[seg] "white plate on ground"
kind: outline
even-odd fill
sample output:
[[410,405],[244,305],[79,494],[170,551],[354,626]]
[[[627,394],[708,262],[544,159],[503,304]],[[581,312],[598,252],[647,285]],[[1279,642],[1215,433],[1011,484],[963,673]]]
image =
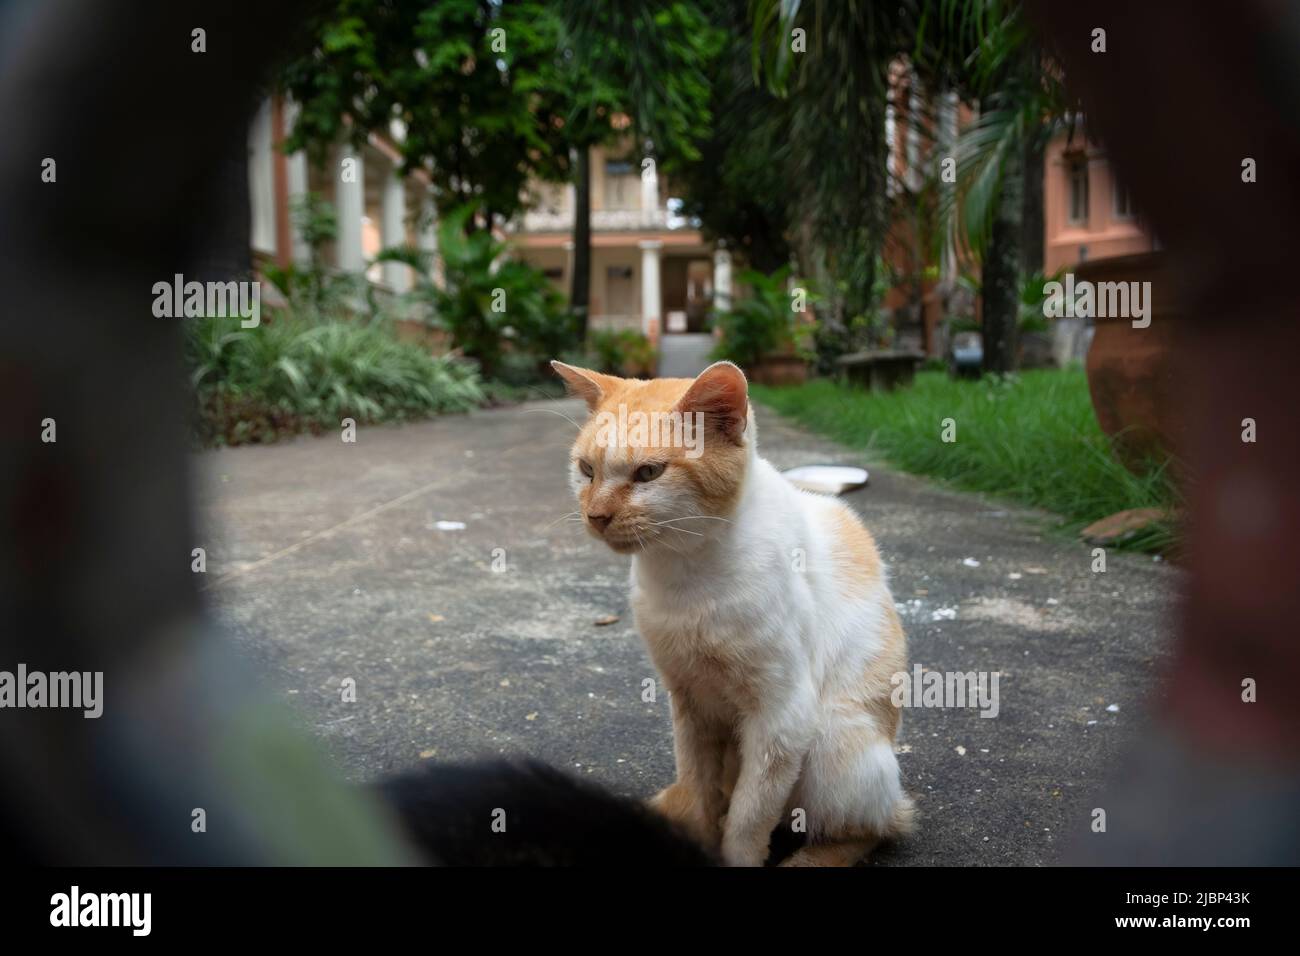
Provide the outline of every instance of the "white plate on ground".
[[832,465],[808,465],[793,468],[783,472],[784,477],[797,487],[810,491],[837,495],[863,487],[868,483],[868,472],[864,469],[850,466]]

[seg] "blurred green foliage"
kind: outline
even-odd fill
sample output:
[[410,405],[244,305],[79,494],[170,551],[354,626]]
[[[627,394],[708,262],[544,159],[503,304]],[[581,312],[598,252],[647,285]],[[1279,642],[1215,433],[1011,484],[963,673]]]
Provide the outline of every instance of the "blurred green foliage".
[[401,421],[443,412],[468,410],[483,401],[475,370],[453,359],[433,356],[420,346],[398,341],[384,324],[361,320],[315,319],[281,313],[266,315],[257,327],[241,328],[239,317],[185,319],[185,352],[196,404],[196,436],[204,446],[273,441],[286,434],[339,428],[344,417],[361,424]]

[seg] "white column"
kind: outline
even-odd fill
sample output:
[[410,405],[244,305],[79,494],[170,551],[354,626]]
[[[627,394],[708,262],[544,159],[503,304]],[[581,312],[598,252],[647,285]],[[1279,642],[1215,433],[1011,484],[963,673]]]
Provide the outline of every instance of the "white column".
[[338,216],[337,265],[340,270],[352,274],[361,274],[364,269],[364,257],[362,245],[362,218],[364,214],[364,168],[362,156],[349,142],[340,149],[336,188],[336,203]]
[[653,218],[659,207],[659,197],[657,167],[653,157],[646,157],[643,161],[641,177],[641,209],[643,222],[653,222]]
[[[940,161],[950,158],[954,160],[954,171],[958,136],[959,103],[957,94],[953,92],[945,92],[940,100],[939,113],[939,145]],[[941,282],[952,283],[957,279],[957,252],[954,237],[949,233],[941,257],[940,270]],[[945,202],[952,202],[951,197],[957,188],[955,183],[943,182],[941,177],[940,188]]]
[[437,232],[438,224],[436,208],[432,196],[426,190],[421,201],[418,242],[419,248],[429,256],[429,277],[440,289],[444,283],[438,260],[438,243]]
[[[384,249],[406,245],[405,219],[406,215],[405,186],[403,179],[399,178],[399,167],[395,164],[385,179],[382,203],[381,238]],[[385,262],[383,266],[384,282],[391,290],[398,293],[405,292],[410,286],[409,266],[396,262]]]
[[897,142],[897,116],[893,101],[894,89],[892,85],[887,91],[885,122],[886,155],[885,172],[887,192],[891,196],[895,193],[897,184],[893,176],[894,166],[894,158]]
[[732,300],[732,261],[729,251],[723,247],[718,247],[714,253],[714,310],[719,311],[726,311],[731,308]]
[[[308,183],[308,161],[305,151],[300,150],[287,156],[287,188],[291,226],[292,260],[299,265],[306,265],[310,258],[310,250],[296,223],[296,211],[305,200],[309,190]],[[286,97],[284,101],[284,118],[286,135],[290,134],[296,122],[300,107],[296,102]]]
[[914,69],[908,72],[908,87],[906,163],[905,175],[909,189],[918,190],[922,187],[923,176],[921,167],[920,142],[920,132],[923,94],[919,77]]
[[276,249],[272,107],[270,99],[265,99],[261,104],[254,118],[249,135],[249,183],[251,228],[250,233],[250,244],[254,250],[273,255]]
[[638,244],[642,252],[641,274],[642,286],[642,313],[643,333],[653,336],[657,334],[661,327],[660,260],[662,240],[642,240]]

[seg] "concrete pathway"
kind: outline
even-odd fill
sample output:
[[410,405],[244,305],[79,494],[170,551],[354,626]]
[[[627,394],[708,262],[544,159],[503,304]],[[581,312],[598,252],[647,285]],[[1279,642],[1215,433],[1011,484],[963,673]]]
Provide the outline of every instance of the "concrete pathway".
[[[626,606],[628,559],[608,553],[563,516],[574,510],[564,472],[579,405],[565,400],[451,417],[416,425],[361,430],[354,446],[328,436],[198,455],[211,605],[276,693],[288,699],[350,780],[367,779],[426,758],[451,759],[525,752],[629,794],[648,795],[673,778],[668,701],[642,702],[642,679],[654,676]],[[879,855],[879,862],[921,864],[1046,864],[1057,860],[1066,841],[1089,832],[1089,789],[1099,783],[1137,726],[1165,648],[1175,571],[1144,556],[1110,554],[1106,574],[1093,574],[1090,550],[1054,532],[1051,517],[962,494],[869,464],[872,484],[848,497],[880,541],[909,634],[911,661],[939,671],[1000,671],[1000,713],[990,720],[975,710],[911,709],[904,718],[899,759],[924,816],[916,837]],[[864,463],[858,455],[761,412],[760,449],[781,467],[818,462]],[[341,700],[344,679],[356,680],[356,702]]]
[[693,378],[712,363],[711,355],[716,345],[713,335],[705,333],[667,333],[660,337],[659,348],[659,377]]

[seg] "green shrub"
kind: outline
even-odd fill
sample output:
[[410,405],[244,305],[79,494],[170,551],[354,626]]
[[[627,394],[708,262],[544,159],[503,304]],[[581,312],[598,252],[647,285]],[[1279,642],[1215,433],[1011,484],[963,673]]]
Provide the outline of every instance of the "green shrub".
[[576,340],[574,319],[564,308],[563,299],[541,272],[527,263],[506,258],[507,247],[486,230],[465,231],[475,208],[465,205],[446,216],[439,225],[439,254],[443,262],[444,285],[440,288],[428,280],[427,257],[420,250],[385,249],[375,261],[402,261],[416,268],[419,279],[411,295],[430,304],[433,313],[432,324],[451,333],[452,346],[478,362],[485,379],[498,375],[504,353],[514,352],[532,356],[540,363],[571,348]]
[[205,445],[274,441],[279,435],[338,428],[342,418],[354,418],[359,424],[397,421],[476,407],[484,398],[474,371],[453,359],[431,356],[419,346],[398,341],[384,325],[359,321],[313,321],[274,313],[255,328],[242,329],[238,317],[190,319],[186,323],[186,355],[197,407],[196,437]]
[[657,371],[658,353],[648,338],[642,334],[633,330],[626,329],[617,331],[609,330],[593,331],[588,338],[589,349],[592,354],[592,363],[597,371],[626,377],[643,378],[652,377]]
[[305,265],[292,264],[282,267],[274,263],[266,263],[262,269],[264,275],[284,296],[295,313],[342,318],[352,313],[357,305],[368,300],[370,287],[364,276],[334,272],[325,264],[324,245],[337,241],[337,215],[334,204],[314,193],[294,198],[290,212],[296,229],[309,250],[309,259]]
[[730,361],[745,369],[752,368],[766,356],[784,353],[804,354],[799,345],[791,296],[786,287],[790,269],[783,267],[769,275],[752,270],[743,271],[738,277],[749,289],[749,295],[735,302],[732,308],[719,314],[715,320],[722,333],[721,340],[713,354],[714,359]]

